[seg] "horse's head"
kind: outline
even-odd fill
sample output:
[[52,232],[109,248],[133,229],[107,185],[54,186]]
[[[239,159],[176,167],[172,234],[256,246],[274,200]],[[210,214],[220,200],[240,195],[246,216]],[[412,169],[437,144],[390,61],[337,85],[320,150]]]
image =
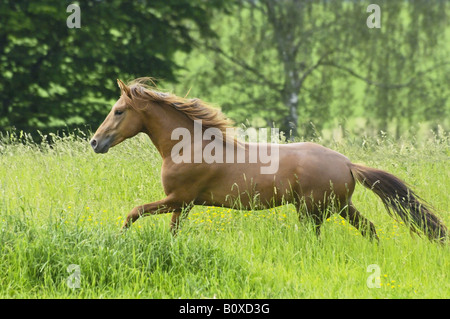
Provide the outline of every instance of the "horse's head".
[[142,116],[139,111],[132,107],[131,100],[130,88],[118,79],[118,84],[121,90],[121,96],[114,105],[104,121],[97,130],[90,142],[90,144],[96,153],[105,153],[112,147],[120,143],[126,139],[134,136],[144,129],[144,123],[142,119]]

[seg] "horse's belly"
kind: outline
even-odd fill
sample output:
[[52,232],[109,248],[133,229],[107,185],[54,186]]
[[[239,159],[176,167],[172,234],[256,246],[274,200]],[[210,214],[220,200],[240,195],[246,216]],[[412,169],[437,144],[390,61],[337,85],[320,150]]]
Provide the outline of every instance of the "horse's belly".
[[251,174],[247,173],[240,176],[228,176],[225,178],[218,178],[204,191],[198,197],[195,203],[204,205],[234,207],[249,208],[261,208],[277,206],[281,205],[286,202],[290,202],[294,197],[296,180],[295,174],[287,176]]

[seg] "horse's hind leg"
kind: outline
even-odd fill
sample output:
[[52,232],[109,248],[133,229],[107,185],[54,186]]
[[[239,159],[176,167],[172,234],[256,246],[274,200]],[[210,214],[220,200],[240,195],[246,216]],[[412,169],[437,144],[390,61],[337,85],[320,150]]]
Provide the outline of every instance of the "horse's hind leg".
[[340,215],[344,218],[348,219],[349,223],[361,232],[362,235],[365,236],[369,235],[371,239],[375,238],[378,242],[379,239],[376,232],[374,224],[367,219],[363,216],[361,214],[354,206],[350,201],[348,206],[340,211]]
[[323,222],[326,218],[327,210],[325,209],[321,209],[321,207],[316,205],[313,201],[304,201],[303,204],[296,204],[296,207],[299,218],[301,220],[303,216],[313,223],[315,231],[317,236],[320,236],[320,229]]
[[308,212],[308,216],[313,223],[315,228],[316,235],[319,237],[320,235],[320,229],[322,225],[324,218],[323,213],[319,210],[315,210],[309,213]]

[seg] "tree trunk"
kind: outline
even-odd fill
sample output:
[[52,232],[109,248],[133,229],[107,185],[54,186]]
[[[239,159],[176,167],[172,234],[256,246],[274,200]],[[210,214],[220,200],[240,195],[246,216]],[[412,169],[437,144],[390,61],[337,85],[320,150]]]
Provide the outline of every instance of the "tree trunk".
[[298,91],[292,90],[288,90],[290,91],[283,92],[283,96],[282,99],[285,106],[288,111],[288,115],[285,117],[282,129],[285,133],[288,138],[292,141],[296,137],[298,136]]

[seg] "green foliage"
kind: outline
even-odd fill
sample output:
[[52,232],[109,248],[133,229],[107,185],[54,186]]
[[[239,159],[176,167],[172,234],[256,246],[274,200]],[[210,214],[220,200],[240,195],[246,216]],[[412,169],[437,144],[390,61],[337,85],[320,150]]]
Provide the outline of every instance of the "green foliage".
[[[398,137],[409,129],[416,130],[419,123],[428,123],[433,130],[440,124],[449,127],[450,109],[449,72],[450,29],[447,22],[450,11],[449,3],[444,1],[377,1],[381,8],[381,29],[369,29],[366,25],[368,1],[248,1],[242,0],[229,16],[220,17],[211,25],[220,37],[205,41],[205,45],[210,50],[195,49],[194,54],[179,58],[183,63],[191,67],[179,74],[184,80],[180,92],[186,91],[192,86],[191,93],[216,102],[239,123],[248,121],[253,125],[260,126],[275,125],[287,131],[289,122],[299,129],[294,135],[311,137],[322,130],[341,126],[344,134],[350,131],[362,134],[369,131],[387,131],[394,127],[392,133]],[[354,121],[361,122],[365,132],[355,130]]]
[[46,0],[34,1],[7,1],[0,2],[0,130],[18,129],[28,131],[56,132],[62,128],[97,127],[118,95],[116,77],[126,81],[141,76],[150,76],[160,79],[163,86],[173,88],[179,96],[187,93],[218,105],[237,123],[259,127],[276,125],[286,133],[309,138],[340,126],[341,134],[389,132],[397,137],[424,124],[435,132],[440,124],[447,131],[450,126],[450,60],[450,29],[447,22],[450,11],[449,1],[377,1],[381,9],[381,29],[369,29],[366,25],[368,1],[260,0],[211,1],[159,0],[152,1],[90,0],[78,2],[81,9],[81,29],[66,28],[67,8],[71,1]]
[[140,76],[154,76],[170,81],[177,81],[173,73],[177,66],[173,61],[173,54],[178,51],[189,52],[195,40],[192,36],[212,36],[208,23],[213,9],[224,6],[219,1],[203,2],[189,2],[173,0],[131,1],[79,1],[81,12],[81,28],[68,29],[66,21],[70,14],[65,10],[72,1],[49,0],[33,1],[10,1],[0,2],[0,126],[2,130],[14,127],[18,129],[52,131],[65,126],[72,127],[87,124],[97,125],[101,122],[107,109],[118,95],[116,79],[130,80]]

